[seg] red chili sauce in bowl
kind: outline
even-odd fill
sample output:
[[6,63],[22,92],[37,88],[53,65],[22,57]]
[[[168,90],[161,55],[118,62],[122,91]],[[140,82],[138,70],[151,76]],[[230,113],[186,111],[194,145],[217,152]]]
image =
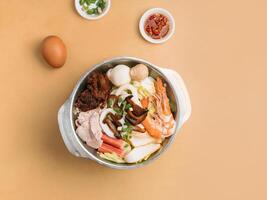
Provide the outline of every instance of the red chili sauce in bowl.
[[162,14],[158,13],[156,13],[151,15],[150,15],[145,22],[144,27],[144,29],[148,36],[149,36],[154,39],[161,39],[165,37],[168,34],[170,27],[168,18]]

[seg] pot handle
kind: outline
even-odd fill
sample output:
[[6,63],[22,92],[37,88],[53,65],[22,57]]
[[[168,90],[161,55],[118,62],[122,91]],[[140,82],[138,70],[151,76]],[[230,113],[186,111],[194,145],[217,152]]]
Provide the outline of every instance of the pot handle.
[[71,125],[72,122],[70,120],[70,114],[68,110],[70,110],[70,102],[68,99],[60,108],[58,112],[58,122],[61,135],[66,146],[70,153],[78,157],[81,157],[90,158],[89,155],[79,142],[77,137],[75,137],[75,134],[73,129]]
[[176,71],[169,69],[164,68],[163,70],[161,67],[161,70],[169,80],[173,86],[174,89],[179,101],[179,106],[182,120],[181,125],[183,125],[189,118],[191,114],[191,103],[189,95],[183,80],[181,77]]

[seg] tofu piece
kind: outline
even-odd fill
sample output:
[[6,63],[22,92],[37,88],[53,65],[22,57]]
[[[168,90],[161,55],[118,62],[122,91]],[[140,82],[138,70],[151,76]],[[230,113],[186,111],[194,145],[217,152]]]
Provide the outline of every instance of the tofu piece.
[[135,163],[142,160],[153,153],[160,149],[161,145],[159,144],[152,144],[154,143],[142,146],[140,146],[135,148],[127,154],[124,158],[124,160],[128,163]]
[[134,147],[142,146],[148,144],[153,143],[157,143],[157,140],[149,135],[147,132],[143,133],[141,133],[133,131],[131,136],[131,140],[130,138],[129,140]]

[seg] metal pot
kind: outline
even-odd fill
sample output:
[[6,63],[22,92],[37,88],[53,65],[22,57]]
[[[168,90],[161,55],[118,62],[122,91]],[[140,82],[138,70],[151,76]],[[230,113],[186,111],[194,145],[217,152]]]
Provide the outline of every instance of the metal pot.
[[141,63],[146,65],[149,69],[152,77],[160,76],[167,84],[167,91],[170,101],[174,102],[174,117],[176,121],[176,125],[175,132],[178,132],[182,125],[187,121],[191,114],[191,108],[190,99],[187,91],[183,81],[179,74],[171,69],[161,68],[153,64],[141,59],[132,57],[118,57],[105,61],[90,68],[80,79],[74,88],[70,96],[62,106],[59,110],[58,115],[58,121],[61,134],[65,144],[68,150],[75,156],[80,157],[88,158],[101,164],[111,168],[120,169],[127,169],[136,168],[144,165],[151,162],[160,156],[170,145],[174,139],[176,134],[174,134],[163,142],[163,147],[159,151],[154,154],[147,160],[143,162],[134,164],[119,164],[108,161],[103,159],[98,156],[96,150],[89,147],[82,141],[80,139],[75,132],[74,115],[73,113],[74,109],[74,103],[76,100],[78,94],[85,88],[86,82],[87,77],[95,70],[107,71],[108,69],[113,67],[119,64],[125,64],[131,67],[137,64]]

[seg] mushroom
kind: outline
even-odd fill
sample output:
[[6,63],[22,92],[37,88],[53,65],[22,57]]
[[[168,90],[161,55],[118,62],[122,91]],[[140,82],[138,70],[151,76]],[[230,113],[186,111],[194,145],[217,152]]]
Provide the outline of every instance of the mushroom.
[[147,111],[147,109],[145,109],[134,103],[131,99],[133,96],[131,95],[125,98],[125,99],[127,102],[128,103],[132,106],[133,110],[134,111],[132,111],[134,115],[139,116],[140,116],[146,113]]
[[128,121],[133,125],[137,125],[141,123],[143,121],[144,121],[147,115],[147,111],[148,112],[147,110],[143,115],[139,116],[134,115],[132,111],[128,110],[127,113],[127,115],[125,116]]
[[106,116],[103,122],[108,125],[108,126],[113,133],[116,138],[121,138],[121,136],[116,127],[111,120],[111,119],[108,118],[108,116]]
[[133,125],[135,125],[139,124],[146,118],[148,110],[141,107],[133,102],[131,99],[133,96],[131,95],[125,98],[125,99],[127,102],[128,103],[132,106],[133,110],[132,111],[130,110],[127,111],[127,115],[125,116],[128,121]]
[[107,109],[103,109],[101,112],[99,122],[100,120],[100,125],[104,133],[108,135],[110,137],[115,138],[114,133],[106,123],[104,123],[104,120],[109,113],[111,113],[116,114],[116,113],[113,109],[109,108],[105,108]]
[[109,117],[110,117],[112,121],[113,124],[117,127],[122,126],[122,124],[118,121],[123,117],[121,116],[116,114],[110,113],[106,116]]

